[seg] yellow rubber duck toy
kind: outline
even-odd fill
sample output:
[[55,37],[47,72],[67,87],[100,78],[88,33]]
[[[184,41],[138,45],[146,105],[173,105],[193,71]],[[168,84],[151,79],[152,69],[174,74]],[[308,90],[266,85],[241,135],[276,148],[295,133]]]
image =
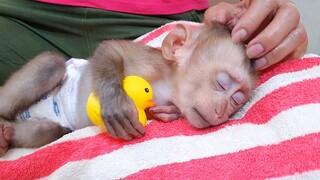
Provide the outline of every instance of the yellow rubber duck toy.
[[[145,109],[151,107],[155,106],[155,104],[152,100],[152,98],[153,94],[151,85],[144,79],[138,76],[127,76],[123,81],[123,87],[127,94],[133,101],[137,109],[138,113],[139,121],[143,124],[141,125],[146,126],[147,118],[146,114],[145,113]],[[89,118],[94,124],[100,126],[104,126],[104,123],[101,117],[101,108],[99,100],[95,95],[96,94],[92,93],[89,96],[86,107]]]

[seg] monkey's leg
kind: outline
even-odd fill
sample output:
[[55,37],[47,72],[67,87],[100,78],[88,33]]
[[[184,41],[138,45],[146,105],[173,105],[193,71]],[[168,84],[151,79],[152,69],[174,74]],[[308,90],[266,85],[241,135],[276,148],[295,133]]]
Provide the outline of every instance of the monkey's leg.
[[12,135],[10,143],[10,147],[18,147],[33,148],[37,148],[52,142],[60,138],[64,135],[69,133],[72,132],[69,128],[62,127],[61,125],[51,121],[31,120],[27,120],[29,121],[22,122],[12,123],[13,129],[14,131]]
[[31,60],[24,66],[10,77],[3,87],[0,90],[0,116],[11,121],[15,118],[16,114],[22,111],[34,103],[41,97],[46,93],[53,89],[63,79],[65,72],[65,61],[63,57],[57,54],[49,52],[45,52],[37,56]]

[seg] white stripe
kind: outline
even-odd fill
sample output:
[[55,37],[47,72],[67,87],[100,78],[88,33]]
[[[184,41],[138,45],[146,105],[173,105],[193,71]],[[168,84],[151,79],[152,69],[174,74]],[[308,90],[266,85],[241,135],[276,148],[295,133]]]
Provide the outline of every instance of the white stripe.
[[154,38],[148,42],[147,43],[146,45],[157,48],[161,47],[162,43],[164,39],[172,29],[168,29],[168,30],[163,32],[160,34],[151,34],[154,33],[156,31],[160,30],[158,29],[163,29],[167,27],[165,26],[171,26],[173,24],[183,24],[193,26],[200,26],[204,24],[200,23],[186,21],[176,21],[169,23],[157,29],[153,30],[153,31],[142,36],[134,40],[134,42],[138,42],[149,36],[156,36],[151,38]]
[[297,180],[295,179],[308,180],[306,179],[313,180],[320,179],[320,170],[314,170],[316,171],[311,171],[300,174],[297,173],[293,175],[277,178],[273,178],[271,179],[278,180]]
[[282,87],[284,87],[296,82],[300,82],[304,80],[320,78],[320,66],[315,66],[315,67],[295,72],[281,74],[274,76],[264,83],[259,86],[253,91],[252,95],[247,103],[246,103],[238,110],[236,114],[230,118],[231,120],[240,119],[244,117],[244,116],[251,107],[256,103],[263,98],[268,94],[272,93],[273,91]]
[[283,112],[271,119],[268,123],[259,125],[249,123],[230,126],[228,126],[218,131],[202,135],[188,136],[176,136],[165,138],[154,139],[137,144],[125,146],[121,149],[112,152],[95,158],[91,160],[84,160],[76,162],[70,162],[54,172],[47,178],[60,179],[66,179],[70,178],[77,179],[80,177],[84,179],[92,178],[97,179],[116,179],[125,177],[141,170],[177,162],[186,162],[191,160],[237,152],[241,150],[267,145],[274,144],[297,137],[311,133],[320,132],[320,123],[319,119],[320,115],[320,104],[310,104],[292,108]]
[[105,127],[97,126],[88,126],[90,127],[83,128],[75,131],[71,133],[65,135],[61,138],[45,146],[51,146],[51,145],[59,143],[70,140],[75,140],[84,138],[94,136],[101,133],[106,132]]
[[163,41],[166,36],[168,35],[169,31],[167,31],[163,33],[157,37],[148,42],[146,45],[157,48],[161,47]]
[[310,53],[311,54],[306,54],[301,58],[303,59],[307,58],[311,58],[320,57],[319,55]]
[[96,135],[102,133],[106,131],[105,128],[96,126],[92,126],[77,130],[71,133],[65,135],[61,138],[55,141],[40,148],[17,148],[9,149],[9,150],[5,156],[1,157],[0,156],[0,160],[15,160],[23,156],[24,156],[28,155],[48,146],[59,143],[68,141],[69,140],[76,140]]

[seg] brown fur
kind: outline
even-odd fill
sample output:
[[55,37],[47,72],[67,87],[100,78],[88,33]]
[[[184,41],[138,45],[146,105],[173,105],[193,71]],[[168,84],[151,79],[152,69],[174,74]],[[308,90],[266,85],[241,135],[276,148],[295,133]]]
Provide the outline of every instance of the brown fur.
[[1,89],[0,98],[0,117],[13,121],[15,117],[15,115],[22,111],[31,105],[42,96],[49,91],[55,87],[62,79],[64,75],[65,71],[65,61],[63,57],[53,53],[47,52],[41,54],[37,56],[32,60],[27,63],[23,68],[12,75]]
[[[151,84],[154,90],[154,99],[158,106],[150,109],[149,115],[156,119],[172,120],[182,116],[186,117],[191,124],[198,128],[203,128],[220,124],[226,121],[248,98],[255,83],[256,73],[252,68],[249,61],[244,52],[244,46],[240,44],[232,44],[229,28],[216,23],[195,29],[184,25],[178,25],[165,38],[162,45],[162,51],[144,45],[122,40],[111,40],[102,42],[89,60],[89,65],[84,70],[81,77],[77,108],[78,117],[83,120],[83,127],[91,125],[85,110],[85,105],[89,95],[92,91],[99,97],[102,109],[101,114],[109,135],[129,140],[133,137],[140,137],[144,134],[145,129],[138,120],[137,112],[131,99],[127,96],[122,87],[122,81],[125,76],[132,75],[141,76]],[[0,117],[11,122],[14,130],[11,141],[7,142],[6,137],[10,136],[10,132],[0,134],[0,143],[3,153],[6,149],[6,144],[10,143],[14,146],[21,147],[38,147],[48,143],[71,131],[51,122],[34,121],[22,123],[14,122],[14,117],[20,112],[32,104],[45,93],[49,91],[59,83],[63,77],[65,70],[64,60],[61,56],[51,53],[43,53],[32,60],[10,78],[0,92]]]

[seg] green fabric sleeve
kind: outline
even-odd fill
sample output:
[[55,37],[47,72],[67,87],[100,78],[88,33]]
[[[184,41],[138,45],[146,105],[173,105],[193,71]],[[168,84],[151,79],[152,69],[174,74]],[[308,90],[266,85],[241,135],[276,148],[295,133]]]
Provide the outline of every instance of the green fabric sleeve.
[[45,51],[53,51],[61,53],[68,59],[72,57],[79,58],[87,58],[91,56],[98,43],[107,39],[133,39],[169,22],[177,20],[185,20],[197,22],[201,22],[203,18],[203,11],[192,11],[181,14],[162,16],[148,16],[128,14],[89,8],[64,6],[41,3],[36,1],[6,0],[0,0],[0,85],[2,85],[7,78],[29,60],[38,54]]

